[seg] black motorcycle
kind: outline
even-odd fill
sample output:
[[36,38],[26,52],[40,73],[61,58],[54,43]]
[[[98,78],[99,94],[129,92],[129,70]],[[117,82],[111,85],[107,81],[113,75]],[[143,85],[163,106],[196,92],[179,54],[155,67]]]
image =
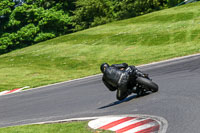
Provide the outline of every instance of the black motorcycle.
[[152,79],[150,79],[149,75],[141,72],[142,71],[136,71],[135,77],[133,82],[134,84],[132,90],[129,90],[131,94],[132,93],[137,93],[138,96],[141,96],[147,93],[148,92],[157,92],[159,87],[158,86],[157,84],[152,81]]

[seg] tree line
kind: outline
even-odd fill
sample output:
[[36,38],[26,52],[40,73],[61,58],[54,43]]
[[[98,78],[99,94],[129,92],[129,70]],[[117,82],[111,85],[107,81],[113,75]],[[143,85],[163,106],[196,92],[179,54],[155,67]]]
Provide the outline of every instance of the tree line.
[[27,46],[43,41],[59,36],[74,32],[92,27],[103,24],[115,21],[129,18],[141,15],[166,8],[172,7],[185,0],[50,0],[23,0],[23,3],[17,0],[1,0],[0,3],[0,54],[8,52],[18,48],[26,47]]

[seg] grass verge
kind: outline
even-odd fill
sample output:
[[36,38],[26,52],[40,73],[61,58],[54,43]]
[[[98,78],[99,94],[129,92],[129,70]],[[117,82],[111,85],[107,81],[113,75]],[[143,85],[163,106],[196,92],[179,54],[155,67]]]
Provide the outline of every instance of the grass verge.
[[79,122],[62,123],[50,124],[34,125],[16,126],[14,127],[0,128],[0,133],[111,133],[110,131],[96,130],[90,129],[87,124],[88,124],[88,121],[81,121]]
[[100,73],[99,67],[101,63],[106,62],[111,63],[120,63],[125,62],[129,64],[137,65],[168,59],[174,57],[183,56],[200,52],[200,6],[200,2],[196,2],[191,4],[164,10],[141,16],[134,18],[116,22],[93,28],[79,32],[60,37],[44,42],[22,49],[17,50],[7,54],[0,55],[0,91],[16,88],[27,86],[36,87],[49,84],[73,79],[95,74]]

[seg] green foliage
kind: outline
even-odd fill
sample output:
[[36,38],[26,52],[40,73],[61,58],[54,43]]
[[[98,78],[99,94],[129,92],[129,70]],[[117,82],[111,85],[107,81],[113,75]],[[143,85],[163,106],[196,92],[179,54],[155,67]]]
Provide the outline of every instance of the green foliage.
[[166,0],[166,2],[168,6],[168,7],[172,7],[175,6],[184,1],[185,0]]
[[2,14],[3,18],[4,19],[0,19],[1,26],[0,27],[1,31],[0,32],[0,53],[3,53],[8,52],[14,49],[23,47],[52,38],[69,33],[72,27],[71,24],[71,20],[69,16],[69,13],[67,13],[62,9],[67,6],[65,2],[61,4],[57,2],[53,1],[49,2],[47,1],[28,1],[28,2],[14,8],[15,5],[16,4],[8,0],[4,0],[0,2],[0,15],[1,16]]
[[35,37],[34,42],[39,42],[50,39],[55,37],[55,34],[51,33],[40,33]]
[[2,38],[0,38],[0,47],[1,45],[0,49],[0,53],[9,52],[11,50],[22,47],[32,44],[34,39],[39,31],[39,28],[37,27],[33,24],[29,24],[25,26],[20,29],[15,33],[16,32],[10,33],[6,33],[2,35]]
[[1,16],[0,21],[0,37],[4,32],[2,31],[5,31],[5,26],[8,20],[8,16],[11,14],[12,10],[12,7],[13,9],[15,4],[16,3],[12,2],[12,0],[4,0],[0,2],[0,18]]
[[116,0],[88,0],[77,0],[76,5],[77,6],[75,12],[74,10],[74,15],[73,19],[75,27],[76,30],[80,30],[84,29],[109,22],[116,20],[120,20],[145,14],[153,11],[158,10],[162,7],[162,3],[158,0]]
[[68,1],[64,0],[26,0],[26,3],[31,5],[31,4],[35,3],[34,4],[38,6],[36,7],[43,7],[45,9],[50,9],[52,8],[56,10],[62,10],[66,12],[67,13],[69,13],[72,9],[73,11],[75,7],[74,2],[74,0],[66,0]]
[[8,37],[3,37],[1,38],[0,39],[0,45],[1,43],[0,47],[0,51],[1,49],[0,53],[2,53],[6,51],[8,45],[12,45],[13,44],[10,38]]
[[77,8],[76,9],[74,12],[74,16],[73,19],[75,27],[76,30],[80,30],[88,28],[91,26],[95,26],[101,24],[103,24],[109,22],[113,20],[112,13],[110,12],[110,8],[112,3],[108,0],[78,0],[76,3]]
[[19,41],[24,42],[29,42],[30,40],[30,42],[34,39],[37,34],[39,30],[40,29],[33,24],[29,24],[25,26],[18,31],[17,32],[17,36],[18,34]]
[[70,20],[69,16],[62,11],[56,11],[52,9],[48,10],[44,10],[46,11],[42,13],[44,14],[40,14],[41,18],[41,19],[38,24],[39,27],[42,32],[46,32],[53,33],[58,36],[58,35],[62,35],[68,33],[70,29],[67,27],[70,27]]
[[15,4],[16,3],[12,2],[12,0],[3,0],[5,1],[1,1],[0,6],[0,16],[7,15],[11,13],[11,8],[13,8]]
[[184,0],[66,0],[24,0],[25,3],[18,5],[20,3],[14,2],[11,0],[1,0],[0,3],[0,53],[8,52],[14,49],[23,47],[62,35],[76,31],[85,29],[110,22],[120,20],[137,16],[141,15],[157,10],[174,6],[183,1]]

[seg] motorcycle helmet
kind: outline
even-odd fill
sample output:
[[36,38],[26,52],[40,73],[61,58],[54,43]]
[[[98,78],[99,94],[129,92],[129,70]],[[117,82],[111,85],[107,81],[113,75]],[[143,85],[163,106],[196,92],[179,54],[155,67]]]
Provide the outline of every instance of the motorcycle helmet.
[[102,73],[104,73],[105,69],[110,66],[106,63],[103,63],[100,67]]

